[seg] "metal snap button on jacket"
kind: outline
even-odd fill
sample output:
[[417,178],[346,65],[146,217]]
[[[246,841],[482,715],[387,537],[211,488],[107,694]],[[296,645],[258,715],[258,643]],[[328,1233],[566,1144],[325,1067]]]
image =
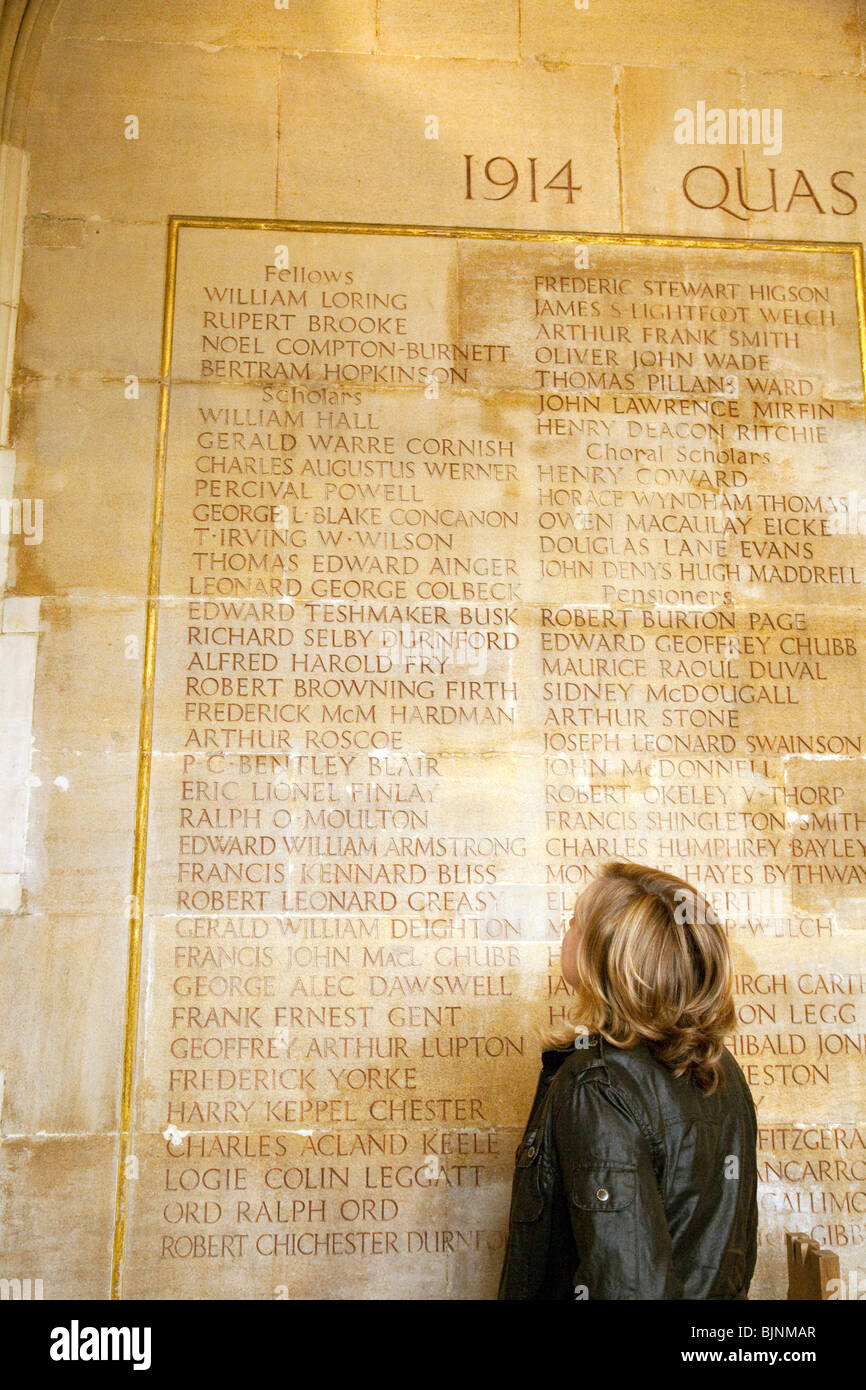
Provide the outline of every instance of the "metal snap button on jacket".
[[606,1189],[599,1187],[596,1192],[596,1198],[601,1202],[605,1202],[609,1200],[609,1193]]

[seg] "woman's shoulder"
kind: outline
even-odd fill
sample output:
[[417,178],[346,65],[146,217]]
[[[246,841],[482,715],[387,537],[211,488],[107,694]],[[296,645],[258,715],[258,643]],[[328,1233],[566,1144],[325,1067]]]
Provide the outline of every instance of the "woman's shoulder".
[[[677,1077],[669,1067],[659,1059],[646,1041],[641,1041],[628,1048],[615,1045],[597,1033],[584,1033],[577,1036],[574,1043],[567,1047],[546,1049],[541,1054],[543,1071],[550,1077],[562,1074],[562,1078],[582,1076],[587,1070],[603,1071],[610,1080],[632,1078],[642,1086],[653,1081],[660,1085],[684,1091],[697,1089],[684,1077]],[[736,1060],[727,1048],[722,1048],[721,1061],[726,1081],[738,1086],[746,1086],[745,1078]]]
[[615,1046],[596,1033],[579,1037],[571,1048],[543,1052],[543,1065],[556,1092],[589,1085],[607,1092],[612,1103],[627,1107],[644,1129],[657,1130],[674,1120],[688,1116],[709,1120],[729,1107],[732,1102],[740,1103],[748,1088],[738,1063],[726,1048],[722,1055],[724,1085],[708,1097],[688,1076],[678,1076],[655,1055],[647,1043],[642,1041],[629,1048]]
[[616,1047],[597,1035],[588,1035],[580,1045],[543,1054],[549,1072],[546,1083],[549,1093],[548,1121],[554,1130],[575,1152],[594,1135],[605,1134],[611,1143],[639,1148],[646,1143],[654,1153],[665,1150],[671,1134],[696,1126],[717,1128],[721,1134],[736,1126],[745,1132],[756,1131],[754,1104],[744,1076],[733,1055],[725,1048],[722,1058],[724,1085],[707,1095],[687,1076],[677,1076],[642,1042],[629,1049]]
[[606,1071],[613,1085],[626,1094],[655,1129],[687,1118],[707,1122],[720,1121],[732,1110],[750,1110],[754,1115],[754,1105],[746,1079],[737,1061],[727,1048],[723,1048],[720,1058],[723,1076],[722,1084],[709,1094],[687,1075],[677,1076],[643,1041],[630,1049],[617,1048],[603,1041],[601,1047]]
[[555,1068],[549,1084],[551,1125],[572,1154],[582,1151],[584,1145],[595,1146],[603,1139],[612,1144],[632,1146],[636,1151],[645,1140],[655,1144],[658,1137],[658,1108],[647,1104],[646,1084],[640,1080],[640,1063],[635,1057],[627,1070],[617,1067],[617,1058],[624,1050],[614,1049],[601,1036],[589,1034],[575,1046],[544,1054],[546,1067]]

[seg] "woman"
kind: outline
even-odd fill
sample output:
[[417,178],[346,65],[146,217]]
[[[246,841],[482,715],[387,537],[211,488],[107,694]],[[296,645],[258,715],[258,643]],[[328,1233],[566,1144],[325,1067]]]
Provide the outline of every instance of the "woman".
[[611,860],[579,897],[562,948],[562,975],[575,992],[573,1025],[550,1035],[529,1123],[517,1151],[506,1253],[499,1288],[499,1299],[745,1299],[754,1271],[757,1237],[755,1108],[744,1076],[722,1040],[735,1028],[731,963],[726,939],[707,901],[679,877],[639,865]]

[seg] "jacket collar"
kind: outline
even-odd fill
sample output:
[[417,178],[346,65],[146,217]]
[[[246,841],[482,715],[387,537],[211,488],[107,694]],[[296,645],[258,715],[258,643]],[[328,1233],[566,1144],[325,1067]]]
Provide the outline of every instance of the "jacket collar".
[[[554,1049],[542,1051],[542,1072],[552,1077],[569,1058],[573,1058],[578,1050],[573,1045],[563,1049]],[[595,1033],[589,1036],[600,1041]],[[587,1048],[586,1052],[594,1052],[594,1049]]]

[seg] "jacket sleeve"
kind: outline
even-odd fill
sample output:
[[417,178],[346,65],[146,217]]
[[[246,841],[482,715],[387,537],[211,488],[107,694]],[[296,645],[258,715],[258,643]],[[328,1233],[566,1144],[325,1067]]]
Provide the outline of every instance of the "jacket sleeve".
[[741,1296],[746,1299],[753,1276],[757,1260],[757,1239],[759,1219],[757,1200],[757,1182],[756,1161],[757,1139],[757,1116],[753,1097],[747,1082],[741,1072],[742,1086],[745,1096],[749,1142],[745,1164],[750,1193],[747,1212],[747,1235],[745,1276]]
[[550,1130],[551,1118],[546,1098],[549,1078],[542,1076],[530,1118],[516,1154],[507,1239],[497,1297],[501,1300],[571,1300],[575,1259],[568,1212]]
[[553,1119],[554,1139],[578,1260],[574,1277],[576,1299],[670,1300],[683,1298],[683,1285],[673,1265],[671,1239],[654,1167],[651,1143],[624,1096],[602,1076],[589,1074],[567,1087],[557,1099]]

